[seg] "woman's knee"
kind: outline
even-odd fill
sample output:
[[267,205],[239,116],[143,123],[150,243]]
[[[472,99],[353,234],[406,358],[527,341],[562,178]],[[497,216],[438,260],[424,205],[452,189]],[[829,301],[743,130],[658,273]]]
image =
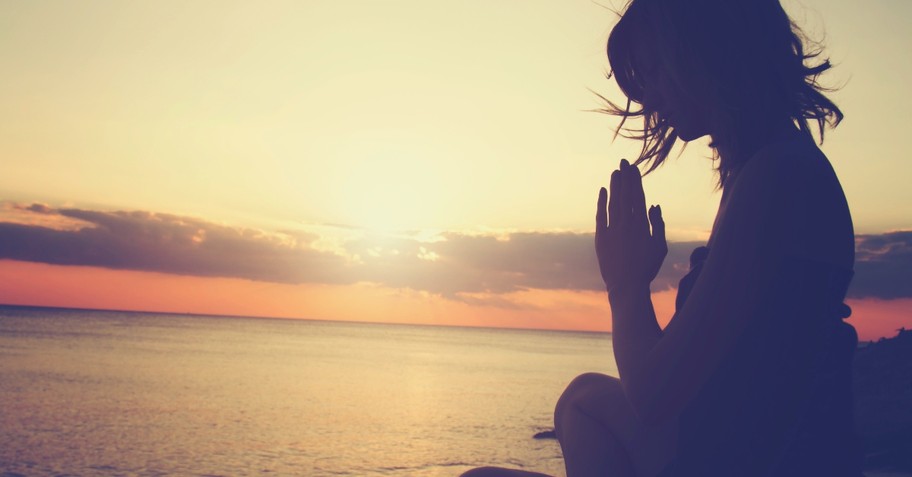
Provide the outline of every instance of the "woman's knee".
[[568,409],[579,410],[598,403],[592,401],[602,400],[607,401],[600,404],[607,406],[611,405],[612,396],[622,396],[623,394],[619,379],[599,373],[585,373],[573,379],[558,400],[554,412],[555,428],[561,427],[562,416]]

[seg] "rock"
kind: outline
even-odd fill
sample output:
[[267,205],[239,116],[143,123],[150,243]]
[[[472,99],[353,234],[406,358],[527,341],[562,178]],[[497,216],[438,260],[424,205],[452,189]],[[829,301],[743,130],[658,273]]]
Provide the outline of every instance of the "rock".
[[865,442],[866,467],[872,469],[886,469],[912,472],[912,331],[901,329],[895,337],[861,345],[855,355],[853,377],[856,429]]

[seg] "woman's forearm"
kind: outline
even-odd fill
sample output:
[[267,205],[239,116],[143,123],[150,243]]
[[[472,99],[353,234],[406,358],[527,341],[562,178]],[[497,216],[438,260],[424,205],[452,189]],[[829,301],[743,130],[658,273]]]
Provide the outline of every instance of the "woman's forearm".
[[612,315],[612,338],[615,357],[622,382],[638,381],[637,368],[642,366],[648,354],[662,336],[662,331],[657,321],[648,286],[632,286],[628,288],[619,287],[609,292],[609,299]]

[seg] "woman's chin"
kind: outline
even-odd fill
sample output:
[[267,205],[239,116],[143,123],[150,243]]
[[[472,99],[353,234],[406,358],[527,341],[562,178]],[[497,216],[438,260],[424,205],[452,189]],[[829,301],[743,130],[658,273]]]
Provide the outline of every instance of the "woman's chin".
[[693,130],[686,128],[681,128],[675,127],[675,132],[679,139],[685,142],[689,142],[698,139],[707,135],[709,133],[703,131]]

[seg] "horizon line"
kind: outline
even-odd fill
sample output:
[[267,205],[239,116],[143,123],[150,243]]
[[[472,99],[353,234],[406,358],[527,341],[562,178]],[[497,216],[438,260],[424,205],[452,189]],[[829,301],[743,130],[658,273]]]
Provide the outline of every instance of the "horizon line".
[[219,314],[184,312],[118,309],[112,308],[91,308],[5,303],[0,303],[0,307],[11,307],[68,311],[83,311],[113,313],[131,313],[151,315],[164,315],[212,318],[236,318],[293,321],[303,321],[327,323],[343,323],[373,325],[413,326],[473,329],[481,329],[519,331],[536,331],[566,333],[604,334],[611,335],[611,331],[576,330],[491,326],[456,325],[436,323],[411,323],[379,322],[352,320],[336,320],[321,318],[287,317],[276,316],[229,314]]

